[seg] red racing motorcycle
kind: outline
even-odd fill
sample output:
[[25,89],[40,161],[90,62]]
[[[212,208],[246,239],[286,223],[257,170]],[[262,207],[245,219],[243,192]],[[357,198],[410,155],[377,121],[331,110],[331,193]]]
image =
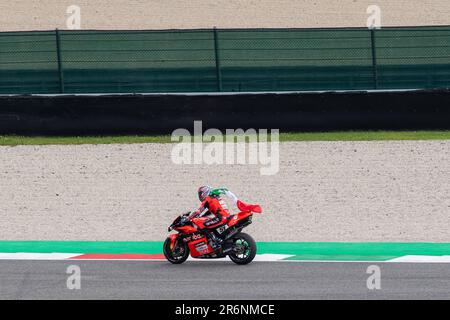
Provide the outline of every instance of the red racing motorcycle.
[[208,229],[209,232],[214,232],[216,236],[223,240],[219,248],[213,249],[209,242],[209,240],[201,230],[205,228],[204,223],[209,218],[201,217],[189,217],[189,213],[177,217],[169,227],[168,231],[177,231],[178,233],[172,234],[165,240],[163,248],[164,255],[168,261],[174,264],[182,264],[190,255],[194,258],[208,259],[223,258],[227,256],[234,262],[241,265],[250,263],[255,257],[257,248],[254,239],[249,235],[241,231],[252,222],[253,213],[261,213],[262,211],[259,205],[244,205],[246,210],[236,214],[225,215],[226,221],[215,228]]

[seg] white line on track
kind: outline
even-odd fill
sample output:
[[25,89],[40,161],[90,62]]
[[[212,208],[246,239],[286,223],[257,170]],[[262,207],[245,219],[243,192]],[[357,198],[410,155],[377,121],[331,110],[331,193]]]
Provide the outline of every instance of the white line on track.
[[[385,261],[369,260],[349,260],[345,261],[339,260],[286,260],[295,255],[269,254],[260,254],[255,257],[254,262],[285,262],[320,263],[401,263],[450,263],[450,255],[438,256],[412,255],[407,255]],[[160,262],[167,261],[164,259],[142,259],[116,258],[118,259],[110,258],[106,259],[98,258],[91,258],[70,260],[83,254],[77,253],[33,253],[20,252],[16,253],[0,253],[0,260],[46,260],[50,261],[57,260],[86,261],[156,261]],[[215,259],[197,259],[189,257],[187,261],[194,262],[213,262],[230,261],[230,257]]]
[[78,253],[31,253],[19,252],[17,253],[0,253],[0,260],[64,260],[81,255]]
[[[79,253],[22,253],[0,253],[0,260],[67,260],[84,255]],[[260,254],[255,257],[254,261],[265,262],[282,261],[282,260],[293,256],[294,255],[272,254]],[[139,261],[167,261],[164,259],[124,259],[116,258],[118,259],[111,258],[107,259],[97,258],[85,258],[87,259],[80,258],[75,261]],[[188,261],[231,261],[228,257],[224,258],[214,259],[196,259],[189,256]]]
[[403,263],[450,263],[450,256],[448,255],[440,256],[436,256],[414,255],[407,255],[405,256],[404,256],[389,260],[388,262]]

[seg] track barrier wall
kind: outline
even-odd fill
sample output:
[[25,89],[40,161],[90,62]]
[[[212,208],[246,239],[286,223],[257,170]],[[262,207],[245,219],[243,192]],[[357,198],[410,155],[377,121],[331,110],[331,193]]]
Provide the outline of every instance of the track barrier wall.
[[331,90],[412,89],[450,88],[450,26],[438,27],[415,27],[370,29],[358,28],[330,29],[227,29],[128,31],[73,31],[65,30],[22,32],[0,32],[0,94],[110,93],[238,92],[318,91]]
[[450,90],[419,90],[415,91],[380,91],[284,93],[238,94],[202,94],[188,95],[184,94],[112,95],[76,95],[38,96],[0,96],[0,134],[53,135],[88,135],[170,133],[176,128],[186,128],[192,132],[195,120],[203,120],[203,129],[216,128],[223,130],[229,128],[256,128],[279,129],[283,131],[373,130],[450,129]]

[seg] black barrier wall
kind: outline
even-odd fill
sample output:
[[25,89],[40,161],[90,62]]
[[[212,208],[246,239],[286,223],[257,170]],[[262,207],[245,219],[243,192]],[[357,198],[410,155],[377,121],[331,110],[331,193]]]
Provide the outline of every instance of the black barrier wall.
[[170,133],[176,128],[185,128],[192,131],[194,120],[203,120],[203,129],[216,128],[223,130],[227,128],[256,128],[279,129],[283,131],[375,130],[450,129],[450,90],[420,90],[416,91],[289,93],[210,95],[125,95],[81,96],[67,95],[50,97],[46,96],[0,96],[0,134],[47,135],[100,135]]

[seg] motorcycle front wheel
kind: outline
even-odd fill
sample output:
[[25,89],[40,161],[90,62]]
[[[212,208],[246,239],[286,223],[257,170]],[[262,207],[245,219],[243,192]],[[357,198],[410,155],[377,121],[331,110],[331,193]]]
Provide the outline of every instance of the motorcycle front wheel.
[[170,246],[171,242],[170,238],[167,238],[164,243],[163,248],[163,252],[165,257],[170,263],[175,264],[180,264],[184,262],[185,262],[189,255],[189,250],[187,244],[183,241],[176,241],[174,246],[171,250]]
[[257,248],[256,243],[253,238],[249,235],[245,233],[239,233],[232,238],[233,242],[233,248],[229,256],[231,260],[235,263],[240,265],[244,265],[249,263],[253,260],[256,255]]

